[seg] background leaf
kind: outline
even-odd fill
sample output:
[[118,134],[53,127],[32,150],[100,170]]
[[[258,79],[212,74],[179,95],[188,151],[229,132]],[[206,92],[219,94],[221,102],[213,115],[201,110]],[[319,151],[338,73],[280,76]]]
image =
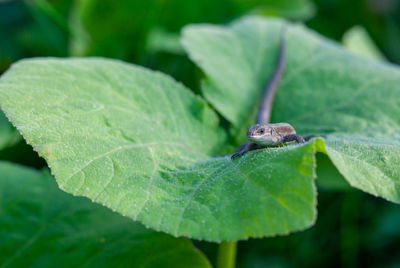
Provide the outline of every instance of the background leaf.
[[211,241],[232,240],[281,234],[308,227],[314,222],[316,197],[314,186],[315,143],[296,145],[251,153],[233,162],[229,156],[212,158],[226,143],[224,131],[218,126],[216,116],[204,101],[165,75],[115,61],[102,59],[71,60],[38,59],[23,61],[14,65],[0,80],[0,105],[29,143],[46,159],[60,187],[70,193],[86,196],[93,200],[156,229],[178,236],[182,235]]
[[350,29],[343,35],[343,39],[342,41],[344,45],[351,51],[358,55],[373,59],[383,60],[386,58],[377,47],[374,42],[369,35],[365,28],[361,26],[355,26]]
[[54,181],[46,172],[39,172],[13,164],[5,162],[0,162],[0,172],[2,176],[0,180],[0,249],[2,253],[0,257],[0,264],[4,267],[53,267],[56,263],[61,267],[108,267],[112,266],[121,267],[125,266],[144,267],[211,267],[208,261],[191,243],[188,239],[183,238],[177,239],[170,236],[152,231],[84,198],[74,197],[59,190]]
[[153,29],[162,26],[167,32],[178,32],[185,24],[199,22],[207,22],[220,23],[245,13],[249,10],[260,13],[265,13],[300,19],[308,18],[313,15],[314,7],[311,1],[305,0],[257,0],[253,1],[243,0],[221,0],[217,1],[209,0],[194,0],[190,1],[182,0],[156,1],[158,0],[139,1],[121,0],[117,6],[114,1],[106,0],[100,1],[82,0],[76,2],[75,8],[90,38],[84,55],[98,55],[125,59],[135,62],[142,62],[148,35]]
[[[275,98],[272,114],[272,122],[289,122],[302,135],[316,134],[326,136],[326,142],[318,142],[318,150],[327,154],[340,172],[351,185],[367,192],[395,202],[400,202],[399,189],[400,172],[398,168],[400,161],[400,151],[399,136],[400,120],[398,116],[400,112],[400,72],[398,67],[356,57],[335,44],[300,26],[287,26],[287,67]],[[183,43],[191,58],[204,70],[211,85],[204,90],[205,97],[228,119],[243,129],[252,124],[252,107],[256,107],[263,88],[266,73],[270,74],[274,63],[271,59],[278,49],[278,38],[282,22],[275,19],[265,19],[258,17],[249,17],[239,20],[227,27],[221,27],[208,25],[190,26],[184,29]],[[223,69],[218,64],[229,67]],[[226,93],[227,101],[222,98]]]
[[168,32],[161,28],[154,28],[149,34],[147,42],[147,46],[146,48],[149,53],[155,53],[164,52],[173,54],[182,55],[185,53],[179,41],[180,37],[179,34],[175,33]]
[[245,0],[235,0],[242,9],[251,8],[251,6],[258,2],[258,6],[252,10],[252,13],[267,16],[273,16],[282,17],[290,19],[301,20],[306,20],[313,16],[315,12],[315,7],[313,1],[303,0],[269,0],[265,1],[261,0],[255,0],[251,1]]

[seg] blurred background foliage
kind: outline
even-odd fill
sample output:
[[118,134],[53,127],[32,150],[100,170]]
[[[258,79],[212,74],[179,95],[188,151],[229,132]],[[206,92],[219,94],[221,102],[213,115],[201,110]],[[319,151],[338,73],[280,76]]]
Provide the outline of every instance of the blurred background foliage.
[[[240,16],[247,14],[284,17],[293,21],[300,21],[323,35],[341,42],[352,51],[366,57],[400,63],[400,1],[396,0],[192,0],[122,0],[118,1],[104,0],[0,0],[0,75],[14,62],[22,58],[42,56],[68,57],[73,56],[99,56],[115,58],[138,64],[167,73],[185,84],[195,92],[199,94],[199,84],[202,74],[186,56],[179,43],[179,31],[185,25],[191,23],[227,23]],[[319,216],[314,228],[284,237],[261,239],[253,239],[239,243],[238,267],[400,267],[400,208],[396,205],[351,189],[344,181],[338,180],[340,176],[325,157],[318,154]],[[0,113],[0,160],[12,161],[38,168],[45,166],[45,162],[37,156],[7,121],[6,117]],[[215,261],[216,244],[195,241],[196,245],[207,254],[211,261]]]

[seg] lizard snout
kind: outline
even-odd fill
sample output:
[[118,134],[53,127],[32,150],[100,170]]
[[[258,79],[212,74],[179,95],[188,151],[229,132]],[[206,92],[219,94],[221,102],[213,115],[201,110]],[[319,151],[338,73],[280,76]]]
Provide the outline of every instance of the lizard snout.
[[255,133],[255,131],[258,129],[254,126],[250,126],[247,131],[247,136],[248,138],[253,137],[254,137]]
[[251,137],[252,136],[252,132],[249,128],[247,132],[247,137]]

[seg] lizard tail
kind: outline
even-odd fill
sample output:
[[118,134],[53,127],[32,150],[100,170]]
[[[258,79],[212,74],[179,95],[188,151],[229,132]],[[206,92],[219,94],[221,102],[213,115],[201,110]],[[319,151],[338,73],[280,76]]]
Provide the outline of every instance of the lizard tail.
[[278,63],[276,68],[271,78],[268,83],[263,95],[260,105],[259,112],[257,116],[256,123],[257,124],[269,123],[270,119],[272,104],[274,97],[276,91],[278,87],[278,84],[284,72],[286,60],[286,26],[287,25],[283,24],[280,36],[280,47]]

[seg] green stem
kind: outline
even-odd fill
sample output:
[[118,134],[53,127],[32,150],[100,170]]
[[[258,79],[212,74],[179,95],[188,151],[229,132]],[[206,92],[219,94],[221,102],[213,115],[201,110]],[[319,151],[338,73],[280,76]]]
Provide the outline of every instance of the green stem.
[[236,252],[237,246],[237,242],[223,242],[219,244],[217,259],[216,267],[219,268],[234,268],[235,266]]

